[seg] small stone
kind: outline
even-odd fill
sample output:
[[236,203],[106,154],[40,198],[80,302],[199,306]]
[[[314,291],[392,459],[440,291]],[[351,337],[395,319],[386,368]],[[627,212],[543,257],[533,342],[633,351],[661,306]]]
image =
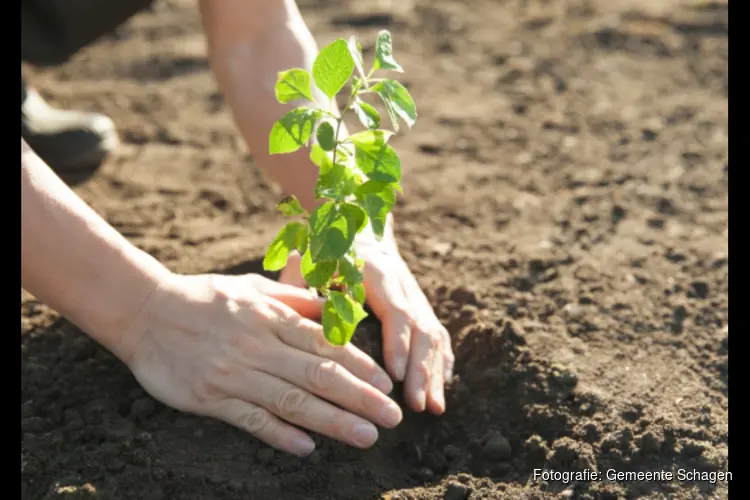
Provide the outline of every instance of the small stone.
[[452,291],[450,296],[451,300],[458,304],[465,305],[470,305],[479,306],[480,304],[476,292],[466,287],[458,287]]
[[606,452],[606,451],[614,449],[621,451],[628,451],[632,438],[632,432],[627,428],[625,428],[620,430],[612,432],[605,436],[601,444],[601,449]]
[[448,462],[443,454],[437,451],[433,451],[425,456],[425,464],[431,469],[436,472],[440,473],[446,470],[448,466]]
[[519,154],[518,154],[515,159],[515,163],[522,166],[525,165],[532,163],[534,158],[532,154],[528,152],[523,152]]
[[443,498],[446,500],[465,500],[469,495],[471,491],[469,487],[457,482],[450,482],[447,486]]
[[705,299],[708,295],[709,291],[709,288],[707,283],[700,281],[696,281],[691,283],[689,288],[687,294],[689,298]]
[[641,133],[642,136],[642,140],[647,141],[654,141],[658,136],[658,131],[648,128],[644,128]]
[[563,367],[555,366],[549,376],[550,382],[562,389],[568,392],[573,390],[577,386],[578,378],[575,373]]
[[581,320],[584,316],[585,310],[581,305],[574,303],[567,303],[562,309],[563,312],[566,318],[573,321]]
[[495,460],[509,460],[512,454],[512,450],[510,444],[506,438],[500,434],[496,434],[487,441],[483,449],[483,455],[487,458]]
[[423,481],[431,481],[434,477],[435,475],[432,469],[425,467],[418,469],[417,476]]
[[642,454],[654,454],[658,452],[661,445],[661,443],[657,436],[652,432],[648,431],[639,437],[638,442],[638,446]]
[[704,454],[710,447],[708,444],[703,442],[694,440],[686,439],[681,444],[681,453],[686,457],[691,458],[695,458],[700,456]]
[[432,242],[431,248],[434,253],[441,256],[447,255],[451,251],[452,247],[451,243],[439,241]]

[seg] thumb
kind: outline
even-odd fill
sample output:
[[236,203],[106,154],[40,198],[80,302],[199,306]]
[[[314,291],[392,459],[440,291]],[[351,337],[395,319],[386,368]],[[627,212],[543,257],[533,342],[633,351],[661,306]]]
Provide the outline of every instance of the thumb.
[[279,282],[264,277],[256,283],[256,287],[258,291],[285,304],[302,316],[313,320],[320,319],[322,312],[322,308],[324,304],[324,299],[308,289]]
[[281,283],[298,287],[306,288],[307,286],[300,267],[301,261],[301,255],[296,251],[290,254],[286,266],[281,270],[278,281]]

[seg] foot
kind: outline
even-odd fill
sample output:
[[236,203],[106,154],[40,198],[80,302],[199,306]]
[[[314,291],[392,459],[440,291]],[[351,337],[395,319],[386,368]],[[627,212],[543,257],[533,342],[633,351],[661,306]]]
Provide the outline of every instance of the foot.
[[54,170],[60,174],[69,173],[79,173],[96,169],[110,152],[119,144],[115,126],[111,119],[101,114],[56,109],[52,107],[34,90],[26,88],[22,81],[22,136],[36,153]]

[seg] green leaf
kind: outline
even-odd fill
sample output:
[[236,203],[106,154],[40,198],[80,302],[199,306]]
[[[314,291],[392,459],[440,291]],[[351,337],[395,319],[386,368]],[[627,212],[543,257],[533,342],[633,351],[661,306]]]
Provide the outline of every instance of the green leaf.
[[[332,291],[324,304],[322,315],[322,325],[326,339],[333,345],[339,346],[346,345],[350,341],[360,321],[367,317],[367,314],[359,304],[340,292]],[[340,308],[345,309],[349,306],[351,313],[351,318],[355,321],[349,322],[344,320],[338,310]],[[348,300],[348,305],[345,305],[338,296],[342,296]],[[338,308],[335,304],[339,304]]]
[[321,146],[317,144],[311,145],[310,160],[316,165],[321,168],[329,168],[332,164],[332,159],[330,154],[324,150]]
[[295,243],[295,247],[300,254],[304,254],[307,250],[309,243],[309,230],[307,225],[303,225],[303,226],[297,233]]
[[399,158],[394,149],[386,143],[363,144],[357,145],[355,155],[357,165],[369,179],[385,183],[393,183],[398,182],[401,178],[401,163]]
[[349,293],[352,298],[361,304],[364,305],[366,299],[366,295],[364,285],[361,283],[355,284],[349,287]]
[[391,211],[396,201],[393,185],[372,180],[365,183],[358,188],[356,195],[358,201],[367,214],[374,233],[378,238],[382,238],[386,225],[388,213]]
[[346,255],[353,243],[356,233],[366,219],[366,213],[356,205],[348,204],[340,204],[330,201],[317,207],[310,218],[310,244],[311,258],[313,262],[337,260]]
[[403,85],[395,80],[388,79],[377,82],[371,89],[378,94],[386,106],[388,110],[404,120],[408,127],[412,127],[415,123],[417,118],[417,112],[415,103],[408,91]]
[[376,109],[365,101],[357,100],[353,103],[352,108],[360,122],[363,126],[369,129],[377,129],[380,125],[380,115]]
[[286,71],[280,72],[275,87],[275,94],[277,99],[280,103],[284,104],[301,99],[306,99],[313,102],[310,84],[310,75],[305,69],[295,68]]
[[326,151],[332,151],[335,147],[336,143],[335,138],[335,132],[333,126],[328,122],[322,122],[319,126],[317,132],[317,140],[322,149]]
[[394,131],[398,132],[400,130],[400,126],[399,117],[395,110],[390,100],[384,99],[381,95],[381,99],[384,104],[391,123],[393,127]]
[[277,204],[277,208],[284,216],[288,216],[305,215],[306,212],[299,202],[296,197],[292,196],[286,196],[282,201]]
[[357,267],[353,259],[348,255],[341,258],[338,262],[338,272],[347,284],[352,285],[362,283],[364,277],[362,272]]
[[291,153],[296,151],[307,143],[311,136],[316,121],[322,116],[322,112],[318,109],[314,109],[306,107],[298,107],[285,115],[273,125],[269,139],[269,154],[278,154]]
[[368,221],[367,213],[359,206],[351,203],[341,203],[340,207],[341,211],[350,221],[357,234],[366,228]]
[[313,287],[324,287],[334,275],[337,267],[337,261],[324,261],[316,263],[312,261],[311,252],[307,251],[302,256],[300,267],[301,272],[307,284]]
[[263,265],[265,271],[277,271],[286,266],[288,259],[289,253],[296,248],[297,238],[298,231],[306,229],[304,225],[298,222],[292,222],[283,227],[271,243],[264,258]]
[[364,63],[361,46],[357,41],[355,37],[351,36],[348,41],[347,45],[349,52],[352,57],[355,67],[361,79],[366,83],[367,79],[366,74],[364,68]]
[[344,293],[336,291],[331,291],[328,298],[332,302],[336,312],[343,321],[352,325],[356,325],[368,316],[360,304]]
[[392,36],[387,30],[381,30],[377,37],[375,51],[375,57],[373,65],[373,70],[381,69],[392,70],[401,73],[403,72],[403,68],[397,63],[393,56],[392,41]]
[[386,130],[365,130],[353,134],[347,137],[345,141],[353,144],[356,146],[373,146],[387,143],[388,141],[394,134],[393,132]]
[[354,174],[351,169],[340,163],[334,165],[329,162],[320,167],[320,173],[315,188],[315,195],[320,198],[323,197],[333,199],[342,199],[354,192],[358,185]]
[[338,39],[321,49],[313,63],[312,69],[312,73],[315,83],[320,90],[331,99],[340,91],[351,76],[354,69],[355,63],[350,52],[346,41],[342,39]]

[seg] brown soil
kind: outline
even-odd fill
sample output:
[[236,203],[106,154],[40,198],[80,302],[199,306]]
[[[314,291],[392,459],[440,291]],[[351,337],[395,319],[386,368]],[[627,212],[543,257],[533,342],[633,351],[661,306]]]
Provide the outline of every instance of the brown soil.
[[[441,418],[406,413],[405,421],[366,453],[320,439],[319,450],[307,461],[281,455],[225,424],[178,413],[147,397],[124,366],[51,311],[22,292],[22,487],[24,498],[199,499],[237,498],[344,499],[528,498],[727,497],[726,481],[535,481],[532,470],[728,471],[728,46],[727,3],[686,0],[475,0],[407,0],[374,2],[302,0],[301,7],[320,43],[356,33],[370,52],[377,29],[389,28],[421,116],[415,128],[395,141],[407,169],[405,202],[395,209],[403,253],[451,332],[457,356],[457,376],[449,391],[447,413]],[[77,192],[126,236],[179,272],[252,272],[282,220],[273,208],[280,195],[255,171],[208,70],[198,15],[192,0],[171,0],[133,19],[114,36],[85,50],[67,65],[51,70],[29,70],[30,80],[56,105],[103,111],[116,119],[124,145],[92,178],[76,186]],[[377,325],[368,325],[355,342],[377,347]]]

